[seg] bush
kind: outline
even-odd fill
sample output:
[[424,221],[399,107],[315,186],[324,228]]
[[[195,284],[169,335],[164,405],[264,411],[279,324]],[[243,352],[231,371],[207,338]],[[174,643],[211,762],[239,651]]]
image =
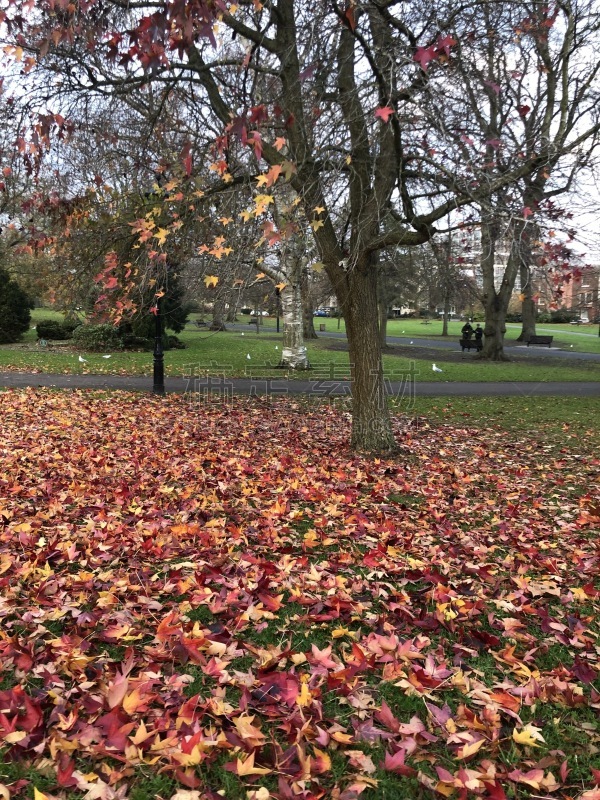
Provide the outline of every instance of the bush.
[[64,339],[71,339],[75,330],[82,325],[81,320],[73,319],[68,319],[70,320],[65,320],[62,324],[63,329],[65,334]]
[[17,342],[29,328],[31,320],[30,310],[34,307],[34,302],[25,291],[21,289],[18,283],[11,279],[7,271],[0,269],[0,343],[8,343]]
[[552,321],[551,314],[548,312],[539,312],[536,317],[536,321],[543,324],[547,324],[551,322]]
[[555,323],[570,323],[578,318],[578,313],[566,310],[558,310],[556,311],[552,311],[550,315],[550,322]]
[[185,343],[178,338],[178,337],[174,335],[170,335],[167,337],[168,349],[185,349],[186,347]]
[[73,333],[73,344],[77,349],[95,352],[103,352],[123,349],[123,341],[115,327],[109,324],[89,325],[85,324],[77,327]]
[[64,326],[60,321],[52,319],[45,319],[39,321],[36,326],[37,335],[39,339],[50,340],[62,340],[70,337]]

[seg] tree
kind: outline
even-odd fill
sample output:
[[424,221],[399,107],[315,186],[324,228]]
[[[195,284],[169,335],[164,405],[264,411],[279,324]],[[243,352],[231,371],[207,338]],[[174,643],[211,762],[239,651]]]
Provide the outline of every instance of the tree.
[[31,320],[31,315],[30,311],[34,306],[33,300],[24,292],[16,281],[12,279],[7,271],[0,267],[0,343],[5,344],[19,341],[22,336],[29,328]]
[[[457,20],[454,34],[459,57],[451,59],[435,105],[424,107],[431,126],[427,144],[432,148],[443,147],[452,131],[462,160],[472,173],[474,187],[485,185],[491,188],[496,175],[511,172],[515,179],[489,192],[474,208],[478,208],[481,239],[482,302],[485,309],[485,343],[481,357],[502,360],[506,310],[518,275],[522,280],[524,337],[535,332],[535,307],[531,292],[531,276],[547,200],[572,189],[575,178],[587,165],[598,143],[600,124],[598,109],[600,63],[589,55],[600,45],[597,6],[584,0],[575,3],[543,4],[533,2],[511,3],[484,3],[466,10]],[[509,253],[503,274],[498,281],[497,247],[502,238],[510,240]],[[446,185],[454,186],[453,165],[448,160]]]
[[[295,0],[276,0],[230,7],[226,2],[140,2],[126,6],[115,0],[94,0],[85,15],[74,3],[57,14],[51,0],[37,2],[35,16],[27,13],[24,0],[15,0],[6,22],[25,51],[34,53],[48,74],[62,74],[61,97],[111,93],[141,104],[149,86],[167,86],[183,118],[203,120],[203,130],[214,132],[221,125],[215,148],[215,181],[231,185],[264,178],[261,188],[285,178],[296,194],[313,233],[319,256],[331,281],[346,322],[353,389],[352,446],[363,450],[386,451],[395,445],[385,394],[378,320],[378,253],[387,247],[419,245],[436,234],[434,224],[454,208],[482,202],[547,164],[555,142],[544,142],[516,163],[502,164],[495,158],[479,181],[473,163],[462,163],[463,149],[450,117],[435,122],[436,147],[426,144],[432,123],[420,109],[436,109],[449,75],[448,64],[458,64],[452,73],[458,80],[474,58],[470,48],[456,46],[488,25],[481,2],[457,9],[450,3],[395,4],[373,0],[341,7],[329,0],[308,4]],[[180,153],[188,175],[192,170],[191,145]],[[561,6],[561,19],[570,20],[568,6]],[[522,1],[502,5],[522,9]]]

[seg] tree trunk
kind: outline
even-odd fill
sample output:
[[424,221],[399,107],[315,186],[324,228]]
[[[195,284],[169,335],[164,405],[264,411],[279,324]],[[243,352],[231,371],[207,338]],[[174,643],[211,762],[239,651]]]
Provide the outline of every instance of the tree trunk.
[[304,339],[317,339],[318,337],[314,325],[314,305],[311,297],[307,271],[303,270],[301,287],[303,310],[303,333]]
[[497,232],[496,220],[483,218],[481,226],[481,265],[483,277],[483,295],[482,300],[485,311],[485,320],[483,349],[478,357],[495,361],[508,360],[504,352],[504,337],[506,330],[506,314],[521,262],[521,245],[522,221],[516,221],[509,256],[499,288],[495,287],[494,272]]
[[212,331],[226,331],[225,318],[225,298],[222,297],[215,300],[212,312],[212,321],[209,329]]
[[[283,325],[283,339],[282,356],[279,366],[295,369],[309,369],[310,365],[308,359],[306,346],[304,345],[303,330],[303,312],[301,282],[296,270],[294,275],[288,275],[288,282],[281,291],[280,295]],[[293,271],[288,268],[288,272]]]
[[395,449],[396,445],[392,429],[383,376],[380,331],[378,322],[377,271],[371,266],[362,271],[355,267],[348,276],[350,290],[343,310],[349,347],[350,365],[352,385],[352,429],[351,444],[355,450],[373,453],[389,452]]
[[531,269],[525,264],[521,264],[520,272],[522,300],[522,328],[517,341],[527,342],[529,338],[536,335],[536,307],[533,298],[533,290],[531,278]]
[[387,348],[387,307],[386,303],[382,300],[380,300],[378,309],[379,313],[379,324],[380,344],[383,351]]
[[448,336],[448,320],[450,312],[450,291],[448,286],[446,284],[444,292],[443,319],[442,336]]
[[504,352],[503,346],[506,329],[505,319],[506,317],[506,310],[503,306],[498,295],[494,292],[492,296],[484,302],[485,313],[484,344],[479,357],[495,361],[501,361],[508,360]]

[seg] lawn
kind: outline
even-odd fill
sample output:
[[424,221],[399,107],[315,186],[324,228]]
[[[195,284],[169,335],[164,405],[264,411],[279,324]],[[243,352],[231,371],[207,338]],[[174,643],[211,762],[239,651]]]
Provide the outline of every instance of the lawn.
[[600,400],[544,399],[479,400],[473,406],[428,399],[394,417],[400,449],[395,457],[369,460],[347,451],[349,420],[344,406],[250,399],[208,404],[130,394],[29,390],[0,393],[0,582],[0,797],[122,800],[235,800],[460,798],[571,798],[597,800],[600,780],[599,573],[600,494],[597,422]]
[[[433,347],[423,348],[410,346],[410,340],[403,345],[394,347],[384,357],[384,369],[391,380],[401,379],[402,375],[412,369],[420,381],[579,381],[600,380],[599,364],[592,362],[569,362],[565,359],[544,359],[543,354],[507,363],[491,363],[478,361],[473,353],[462,353],[458,347],[454,350],[437,350]],[[282,336],[267,326],[259,335],[253,326],[247,325],[248,329],[214,333],[190,326],[178,336],[186,343],[186,350],[169,350],[165,356],[166,375],[177,376],[189,374],[222,373],[237,377],[269,375],[279,378],[306,378],[307,373],[285,372],[275,369],[281,355]],[[32,371],[50,373],[148,375],[152,374],[152,352],[113,352],[108,359],[101,354],[83,354],[84,362],[80,361],[80,355],[69,346],[56,345],[43,348],[35,345],[35,331],[30,329],[22,344],[0,347],[0,370]],[[323,337],[307,344],[313,370],[307,374],[310,378],[331,377],[338,378],[350,376],[346,341]],[[337,326],[337,320],[324,320],[328,327]],[[442,369],[441,373],[434,372],[432,368],[434,362]],[[36,310],[35,314],[43,317],[48,311]],[[407,320],[414,326],[420,325],[419,321]],[[426,330],[435,329],[434,322]]]

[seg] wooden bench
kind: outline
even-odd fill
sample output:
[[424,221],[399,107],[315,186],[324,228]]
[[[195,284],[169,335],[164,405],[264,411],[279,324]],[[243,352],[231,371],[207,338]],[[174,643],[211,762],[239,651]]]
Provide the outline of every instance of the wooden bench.
[[475,349],[479,351],[483,349],[483,344],[482,340],[470,339],[461,339],[459,343],[464,353],[465,349],[469,350],[471,349]]
[[537,336],[530,336],[526,343],[528,347],[530,344],[539,345],[546,345],[550,348],[553,340],[553,336],[549,336],[545,335],[540,336],[536,335]]

